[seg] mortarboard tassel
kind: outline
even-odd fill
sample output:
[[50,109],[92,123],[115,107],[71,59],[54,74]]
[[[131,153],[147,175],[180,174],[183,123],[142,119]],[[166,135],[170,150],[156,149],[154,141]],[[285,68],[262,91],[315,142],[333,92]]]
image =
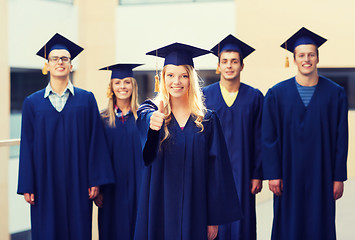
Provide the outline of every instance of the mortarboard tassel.
[[[159,79],[157,67],[158,67],[158,63],[156,60],[156,74],[154,78],[155,78],[155,85],[154,92],[158,92],[160,91],[159,84]],[[156,49],[156,56],[158,56],[158,52]]]
[[42,70],[42,74],[45,75],[49,74],[48,73],[47,66],[48,65],[46,61]]
[[[289,68],[289,60],[287,56],[286,55],[285,64],[285,68]],[[285,47],[287,50],[287,40],[285,43]]]
[[159,92],[160,91],[159,86],[159,77],[156,73],[155,78],[155,85],[154,92]]
[[[42,70],[42,74],[45,75],[49,74],[48,73],[47,67],[48,65],[46,61]],[[46,56],[46,44],[44,47],[44,58],[48,58]]]
[[287,56],[286,55],[285,64],[285,68],[289,68],[289,60]]

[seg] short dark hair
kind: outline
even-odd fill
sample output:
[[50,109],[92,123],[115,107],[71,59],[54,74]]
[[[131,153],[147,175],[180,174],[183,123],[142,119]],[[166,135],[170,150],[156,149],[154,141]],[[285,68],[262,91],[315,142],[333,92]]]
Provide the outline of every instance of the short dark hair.
[[[223,52],[235,52],[239,53],[240,60],[240,64],[243,65],[243,57],[242,53],[238,52],[240,51],[232,50],[224,50]],[[218,61],[220,64],[220,60],[221,52],[218,57]]]
[[[316,53],[318,59],[319,57],[319,51],[317,46],[315,45],[313,46],[316,46]],[[294,60],[295,58],[295,50],[294,48],[293,54]]]

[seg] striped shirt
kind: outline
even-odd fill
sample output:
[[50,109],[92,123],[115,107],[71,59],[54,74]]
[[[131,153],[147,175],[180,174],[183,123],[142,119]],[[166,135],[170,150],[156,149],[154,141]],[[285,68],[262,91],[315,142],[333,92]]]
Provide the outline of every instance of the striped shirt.
[[317,85],[313,86],[303,86],[301,85],[295,80],[297,88],[297,89],[302,100],[305,106],[306,107],[307,107],[313,95]]
[[71,82],[69,81],[68,80],[68,84],[62,95],[60,96],[56,93],[54,92],[49,83],[48,84],[45,90],[44,98],[50,97],[49,98],[49,99],[54,108],[59,112],[61,112],[63,109],[65,105],[67,100],[69,97],[69,93],[71,93],[74,97],[74,88]]

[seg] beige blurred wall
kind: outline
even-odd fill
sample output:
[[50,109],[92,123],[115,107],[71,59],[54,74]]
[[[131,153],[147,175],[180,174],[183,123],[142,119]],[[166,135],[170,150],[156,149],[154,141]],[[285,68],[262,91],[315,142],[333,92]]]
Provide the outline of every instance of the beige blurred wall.
[[[334,1],[324,0],[318,0],[312,1],[304,0],[300,0],[296,2],[287,2],[283,0],[275,0],[271,1],[257,0],[249,1],[239,0],[235,0],[236,6],[236,36],[254,47],[257,50],[245,60],[245,67],[242,73],[242,81],[260,89],[265,94],[270,87],[279,82],[287,79],[295,75],[296,69],[293,63],[293,58],[292,54],[282,49],[280,45],[303,26],[329,40],[319,49],[320,53],[320,58],[319,67],[349,68],[355,68],[355,32],[354,28],[355,24],[355,1],[351,0]],[[349,111],[349,143],[348,166],[348,178],[355,178],[355,111]],[[266,180],[264,183],[264,190],[261,195],[258,195],[258,201],[271,198]],[[284,68],[285,56],[288,56],[290,63],[290,68]]]
[[85,50],[78,56],[79,60],[78,67],[75,73],[74,79],[76,87],[77,86],[93,92],[98,103],[100,109],[104,108],[107,103],[106,92],[110,76],[110,71],[98,71],[98,69],[105,66],[114,64],[116,48],[116,22],[117,0],[106,0],[102,1],[92,0],[75,0],[74,3],[78,9],[78,42]]
[[[2,129],[0,132],[0,140],[9,139],[10,117],[10,71],[8,63],[8,4],[7,6],[8,0],[0,0],[0,83],[2,90],[0,96],[0,125]],[[5,240],[10,239],[8,231],[9,226],[8,223],[8,171],[9,151],[9,147],[0,147],[0,190],[1,194],[0,203],[0,238]]]
[[[104,108],[107,103],[106,92],[110,79],[110,75],[111,71],[98,71],[98,69],[115,63],[116,33],[116,18],[117,0],[106,0],[102,1],[92,0],[75,0],[74,3],[78,9],[78,43],[85,49],[79,56],[79,62],[78,67],[75,73],[74,80],[76,86],[80,87],[93,92],[98,103],[100,109]],[[97,207],[94,205],[93,214],[93,235],[92,240],[98,240]]]
[[[319,34],[329,40],[320,48],[320,60],[319,67],[355,67],[355,61],[353,57],[355,53],[355,32],[354,28],[355,20],[355,1],[351,0],[334,1],[324,0],[317,0],[313,1],[301,0],[293,3],[280,0],[265,1],[261,0],[246,1],[240,0],[235,0],[236,4],[236,35],[254,47],[256,51],[246,59],[246,68],[243,74],[243,78],[257,86],[264,92],[271,86],[280,81],[290,77],[296,73],[296,69],[293,65],[293,58],[292,54],[279,47],[282,43],[297,31],[303,26]],[[284,64],[286,55],[290,60],[290,68],[284,68]]]

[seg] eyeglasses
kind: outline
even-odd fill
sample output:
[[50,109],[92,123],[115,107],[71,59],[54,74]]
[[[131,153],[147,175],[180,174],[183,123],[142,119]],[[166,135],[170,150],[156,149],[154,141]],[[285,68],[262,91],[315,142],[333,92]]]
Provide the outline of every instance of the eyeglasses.
[[55,63],[59,62],[59,60],[62,60],[63,63],[67,63],[70,62],[71,58],[64,56],[60,57],[54,56],[55,57],[50,57],[49,60],[50,62]]

